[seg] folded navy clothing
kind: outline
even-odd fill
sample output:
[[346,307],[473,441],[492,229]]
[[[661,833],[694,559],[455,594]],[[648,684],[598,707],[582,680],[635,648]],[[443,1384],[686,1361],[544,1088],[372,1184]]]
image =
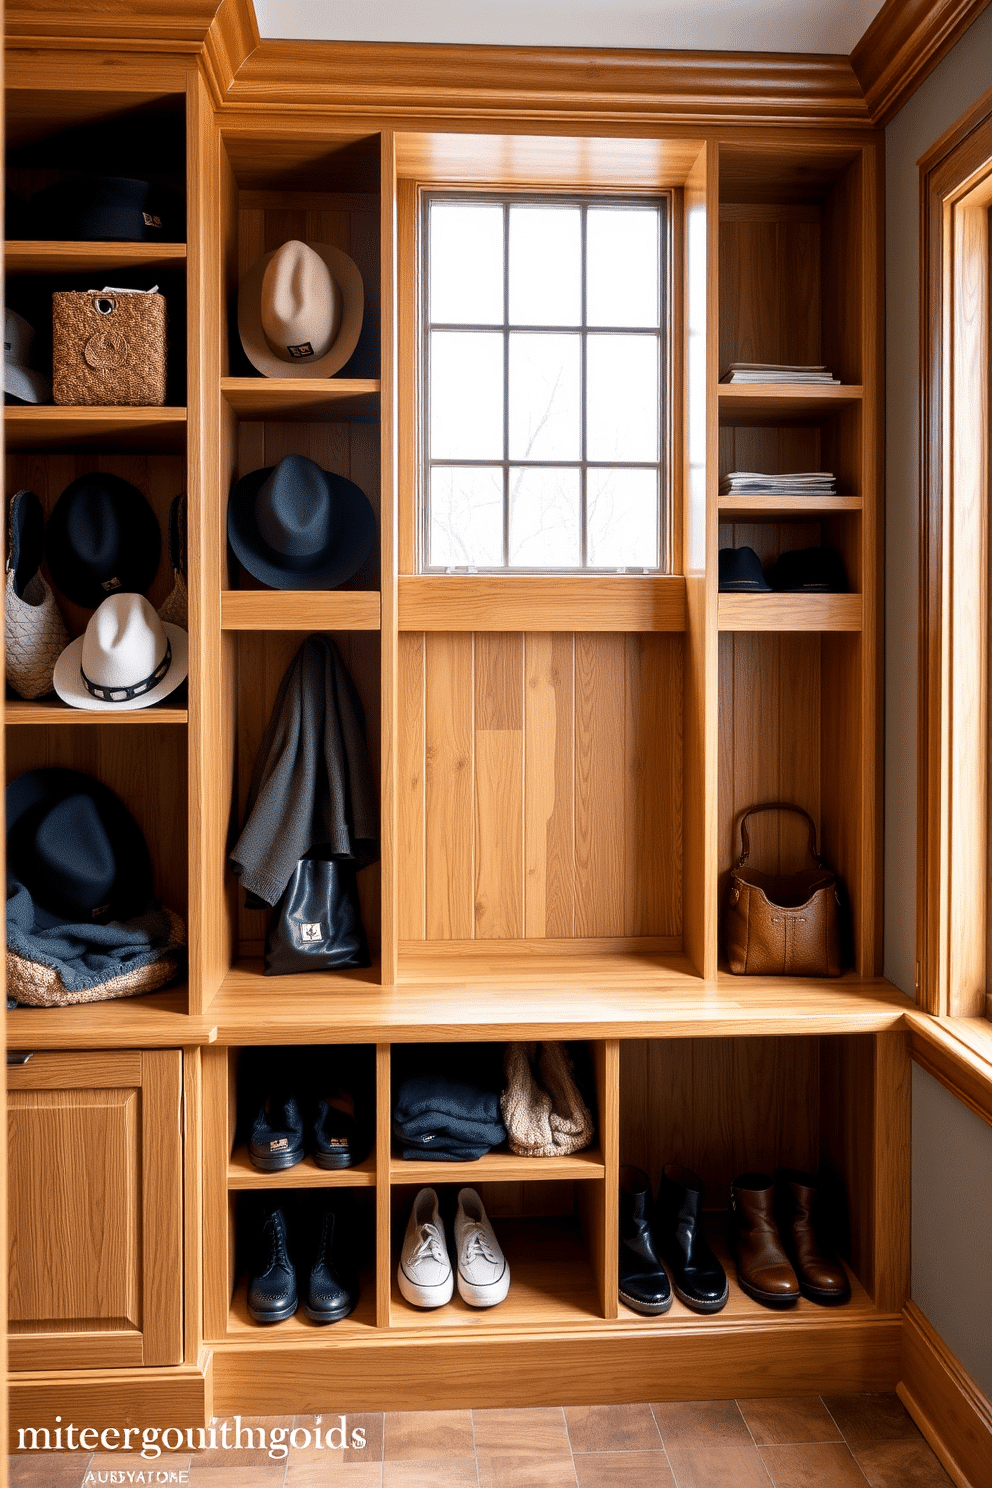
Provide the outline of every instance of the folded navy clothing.
[[437,1144],[421,1145],[401,1148],[401,1156],[406,1160],[425,1161],[467,1162],[477,1160],[493,1149],[488,1145],[454,1144],[440,1140]]
[[476,1120],[466,1117],[457,1117],[438,1110],[429,1110],[402,1122],[394,1117],[393,1128],[396,1136],[413,1141],[430,1134],[442,1134],[455,1140],[472,1144],[496,1145],[506,1139],[506,1130],[501,1120]]
[[492,1143],[504,1140],[506,1135],[500,1115],[500,1086],[486,1088],[482,1085],[452,1078],[434,1069],[412,1075],[404,1079],[398,1090],[393,1113],[394,1122],[403,1127],[428,1113],[437,1119],[438,1127],[462,1121],[499,1129],[499,1134],[492,1137]]

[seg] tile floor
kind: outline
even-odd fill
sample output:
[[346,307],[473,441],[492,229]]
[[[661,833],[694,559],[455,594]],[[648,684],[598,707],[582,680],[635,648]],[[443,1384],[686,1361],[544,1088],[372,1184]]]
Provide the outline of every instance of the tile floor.
[[186,1483],[199,1488],[309,1488],[329,1484],[344,1488],[856,1488],[935,1488],[952,1483],[894,1394],[525,1409],[348,1414],[347,1432],[364,1431],[365,1449],[341,1448],[339,1435],[326,1447],[326,1432],[340,1423],[337,1415],[244,1418],[242,1430],[294,1432],[287,1458],[274,1460],[260,1446],[200,1451],[145,1460],[118,1452],[14,1455],[10,1457],[10,1488],[82,1488],[101,1483],[147,1484]]

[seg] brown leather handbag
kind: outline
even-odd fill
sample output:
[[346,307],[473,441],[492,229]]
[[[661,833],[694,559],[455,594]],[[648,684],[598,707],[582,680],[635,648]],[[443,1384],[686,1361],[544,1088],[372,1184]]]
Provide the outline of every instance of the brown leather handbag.
[[[799,807],[784,803],[768,803],[751,808],[741,819],[741,855],[731,871],[725,930],[729,968],[733,974],[837,977],[842,969],[841,941],[844,910],[843,888],[836,874],[816,852],[816,829],[811,817]],[[752,814],[769,811],[789,811],[804,817],[809,827],[808,849],[816,867],[789,875],[772,875],[746,866],[751,847],[746,824]]]

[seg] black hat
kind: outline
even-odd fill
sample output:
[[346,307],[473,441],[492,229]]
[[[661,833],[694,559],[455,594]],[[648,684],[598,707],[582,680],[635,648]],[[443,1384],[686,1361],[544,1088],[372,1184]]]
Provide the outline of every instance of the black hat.
[[39,238],[76,241],[105,241],[164,242],[182,241],[185,233],[183,202],[177,193],[142,180],[125,177],[88,176],[80,179],[59,182],[36,194],[30,204],[34,231]]
[[768,592],[771,586],[765,580],[760,560],[754,550],[748,546],[737,548],[723,548],[719,550],[719,592]]
[[275,466],[257,470],[240,479],[231,490],[228,509],[228,537],[233,551],[247,571],[267,585],[280,589],[329,589],[342,584],[356,572],[371,552],[376,536],[376,518],[370,503],[359,487],[345,477],[327,472],[303,455],[287,455]]
[[11,500],[8,515],[8,538],[9,552],[7,569],[14,574],[13,586],[17,597],[23,597],[25,587],[40,567],[44,544],[44,521],[42,505],[37,495],[28,490],[19,490]]
[[811,547],[800,550],[792,550],[782,554],[775,563],[770,574],[771,585],[774,590],[782,592],[847,592],[847,581],[843,561],[839,553],[831,547]]
[[65,924],[129,919],[146,908],[154,893],[150,857],[141,831],[121,801],[104,785],[81,772],[60,768],[44,768],[21,773],[6,789],[8,893],[11,881],[25,885],[35,905],[35,924],[42,928]]
[[155,514],[140,490],[117,475],[95,472],[77,478],[63,491],[48,521],[46,553],[53,584],[70,600],[94,610],[113,592],[145,593],[158,569],[162,538]]

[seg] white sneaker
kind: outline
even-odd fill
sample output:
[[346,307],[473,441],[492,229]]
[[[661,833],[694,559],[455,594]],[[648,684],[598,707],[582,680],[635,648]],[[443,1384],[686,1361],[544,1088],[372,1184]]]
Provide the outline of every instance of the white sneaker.
[[453,1297],[454,1279],[445,1243],[443,1227],[440,1219],[437,1194],[433,1188],[423,1188],[416,1196],[404,1237],[398,1270],[399,1291],[407,1301],[417,1306],[431,1308],[442,1306]]
[[482,1202],[474,1189],[464,1187],[459,1193],[454,1227],[459,1293],[465,1302],[476,1307],[491,1307],[503,1301],[507,1295],[510,1281],[510,1270],[488,1219]]

